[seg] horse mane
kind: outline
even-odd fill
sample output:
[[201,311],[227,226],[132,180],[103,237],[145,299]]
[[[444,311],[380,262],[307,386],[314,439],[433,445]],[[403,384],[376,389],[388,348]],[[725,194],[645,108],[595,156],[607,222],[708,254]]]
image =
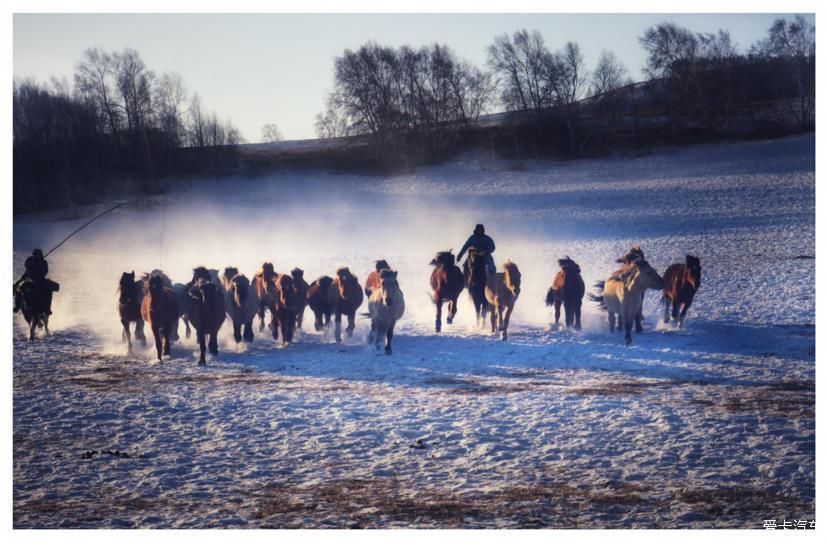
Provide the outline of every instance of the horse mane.
[[271,278],[275,273],[273,264],[270,262],[264,262],[260,268],[255,274],[266,278]]
[[440,265],[449,266],[454,264],[455,258],[450,248],[448,251],[441,251],[437,253],[435,257],[430,263],[430,265],[438,266]]
[[518,270],[516,264],[514,264],[508,257],[504,262],[503,264],[504,270],[508,272],[511,271],[513,272]]

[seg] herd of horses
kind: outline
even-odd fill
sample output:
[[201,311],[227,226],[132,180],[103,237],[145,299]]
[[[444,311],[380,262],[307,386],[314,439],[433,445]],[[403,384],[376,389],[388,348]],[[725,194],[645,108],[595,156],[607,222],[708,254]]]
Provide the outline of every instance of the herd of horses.
[[[117,306],[128,354],[133,351],[130,327],[134,323],[134,337],[146,346],[145,323],[152,330],[158,359],[170,354],[171,343],[178,340],[179,321],[183,321],[187,338],[195,328],[200,351],[199,364],[205,364],[207,350],[214,356],[218,353],[217,333],[228,317],[232,323],[236,343],[254,341],[254,321],[258,316],[258,330],[262,333],[267,325],[274,340],[292,343],[296,328],[301,328],[306,307],[314,312],[314,327],[317,332],[328,328],[333,320],[335,341],[342,342],[342,317],[347,319],[345,334],[350,338],[355,330],[357,311],[367,297],[371,329],[369,341],[378,351],[385,339],[385,353],[391,354],[395,324],[405,313],[405,300],[397,280],[397,274],[385,260],[378,260],[363,287],[348,267],[339,267],[333,276],[322,276],[308,284],[302,269],[296,268],[288,273],[277,273],[272,263],[265,262],[250,280],[235,267],[227,267],[220,275],[218,269],[194,268],[192,279],[186,283],[173,283],[162,270],[154,270],[137,279],[134,272],[122,273],[117,290]],[[683,264],[671,264],[661,276],[647,262],[640,247],[636,246],[616,261],[622,265],[605,280],[595,284],[596,292],[587,294],[579,265],[568,256],[558,260],[559,268],[546,295],[546,304],[554,307],[554,325],[559,328],[562,305],[566,328],[581,329],[581,307],[585,295],[607,311],[610,332],[624,329],[626,345],[632,344],[632,329],[642,332],[642,307],[646,289],[661,289],[665,324],[672,320],[681,328],[701,281],[700,259],[688,254]],[[521,291],[521,274],[517,264],[507,259],[499,272],[489,273],[486,252],[471,249],[463,268],[457,265],[451,250],[437,253],[429,264],[434,267],[430,280],[436,312],[435,331],[441,332],[443,303],[448,303],[446,323],[451,324],[457,315],[459,295],[467,288],[473,304],[478,327],[484,326],[488,317],[492,331],[507,341],[510,318]],[[38,315],[30,314],[37,292],[26,290],[24,294],[24,315],[28,321],[38,322]],[[48,318],[50,306],[39,309]],[[266,322],[266,312],[271,314],[270,323]],[[33,323],[30,340],[34,339]]]

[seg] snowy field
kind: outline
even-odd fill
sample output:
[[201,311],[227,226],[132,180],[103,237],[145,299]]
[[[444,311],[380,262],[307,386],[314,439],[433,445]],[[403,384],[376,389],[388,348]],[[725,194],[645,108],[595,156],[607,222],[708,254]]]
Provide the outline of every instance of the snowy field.
[[[15,527],[474,527],[761,528],[765,520],[815,519],[815,144],[813,134],[777,140],[709,145],[601,160],[508,163],[478,153],[409,175],[390,178],[291,171],[262,178],[183,183],[163,198],[131,203],[90,226],[49,258],[53,278],[62,284],[53,306],[52,337],[29,344],[16,316],[13,353],[13,522]],[[308,281],[346,264],[363,280],[379,257],[397,267],[407,306],[390,358],[364,345],[369,322],[360,319],[355,336],[341,345],[312,330],[312,312],[294,344],[282,349],[267,334],[239,349],[225,323],[219,356],[200,369],[193,338],[173,345],[172,357],[158,364],[150,347],[127,357],[114,304],[120,272],[162,268],[177,281],[186,281],[194,265],[237,266],[250,276],[264,260],[283,271],[302,266]],[[658,272],[690,253],[702,258],[702,284],[682,331],[660,325],[657,292],[647,294],[644,331],[625,348],[622,335],[608,333],[605,315],[585,300],[582,332],[554,330],[543,297],[564,254],[579,262],[588,286],[615,270],[614,259],[638,242]],[[475,327],[470,298],[462,294],[457,322],[435,335],[428,283],[431,259],[438,250],[458,249],[479,221],[497,241],[496,262],[509,257],[521,268],[523,284],[506,343]],[[33,245],[49,249],[102,206],[75,220],[68,211],[18,218],[13,225],[15,274]]]

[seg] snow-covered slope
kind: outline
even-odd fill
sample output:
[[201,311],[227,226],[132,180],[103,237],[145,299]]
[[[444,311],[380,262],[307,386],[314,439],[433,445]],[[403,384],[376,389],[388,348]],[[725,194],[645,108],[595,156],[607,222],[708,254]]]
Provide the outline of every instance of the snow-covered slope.
[[[52,337],[28,345],[18,324],[14,345],[14,523],[18,527],[405,526],[760,527],[764,519],[813,519],[814,497],[815,168],[813,134],[777,140],[701,146],[631,157],[565,162],[506,163],[478,153],[406,176],[383,178],[308,171],[183,185],[163,198],[131,203],[91,226],[49,258],[53,276],[62,286],[55,299]],[[363,280],[379,257],[397,267],[408,309],[397,330],[393,357],[380,356],[363,344],[369,323],[360,319],[355,337],[341,345],[307,328],[291,347],[279,348],[264,334],[248,347],[236,348],[226,324],[218,358],[197,369],[192,339],[175,345],[172,358],[156,364],[149,349],[125,358],[113,297],[121,271],[161,269],[183,282],[194,265],[237,266],[249,275],[265,260],[284,271],[300,266],[309,280],[348,264]],[[543,299],[561,256],[568,255],[580,264],[587,284],[606,278],[631,243],[639,243],[659,272],[689,253],[702,258],[703,282],[683,331],[661,326],[656,292],[647,297],[645,332],[627,349],[620,335],[607,332],[604,313],[585,301],[583,332],[553,330]],[[497,242],[496,261],[512,258],[524,277],[507,343],[474,326],[471,302],[462,294],[457,322],[434,335],[428,264],[436,251],[460,247],[478,221]],[[13,226],[16,270],[33,245],[49,248],[84,220],[65,220],[59,213],[21,218]]]

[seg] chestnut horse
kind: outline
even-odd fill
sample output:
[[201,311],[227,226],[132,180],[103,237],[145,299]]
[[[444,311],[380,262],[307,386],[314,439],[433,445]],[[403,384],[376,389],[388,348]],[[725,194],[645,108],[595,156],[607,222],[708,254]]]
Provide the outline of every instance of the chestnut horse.
[[615,330],[616,314],[625,330],[625,343],[629,346],[632,342],[631,332],[633,324],[640,314],[644,296],[646,289],[661,289],[665,288],[665,282],[651,266],[644,259],[635,259],[630,262],[626,271],[620,274],[615,273],[605,281],[597,283],[596,287],[603,292],[601,296],[590,294],[590,299],[599,303],[600,306],[608,311],[608,320],[611,333]]
[[369,343],[373,343],[378,351],[383,337],[385,337],[385,353],[389,355],[393,352],[391,347],[396,321],[401,318],[405,310],[405,299],[397,281],[397,272],[389,269],[382,269],[379,273],[380,285],[374,288],[368,302],[369,315],[371,319],[371,332],[369,336]]
[[678,327],[682,329],[686,314],[693,301],[696,291],[700,287],[701,277],[701,268],[699,258],[687,254],[685,264],[673,264],[668,267],[663,276],[665,283],[663,293],[662,302],[665,306],[664,311],[664,324],[670,323],[670,308],[672,304],[672,317],[674,322],[678,319]]
[[478,252],[473,248],[468,251],[468,256],[465,262],[466,268],[466,273],[464,274],[467,278],[466,286],[471,297],[474,305],[477,323],[479,327],[486,324],[486,315],[489,305],[485,293],[485,289],[488,278],[488,269],[487,254],[483,251]]
[[143,298],[143,281],[135,279],[135,271],[129,273],[122,273],[117,292],[118,296],[117,308],[123,329],[122,336],[122,342],[126,342],[128,347],[127,353],[132,355],[132,343],[130,331],[130,323],[135,322],[135,338],[141,341],[142,346],[146,346],[146,337],[143,330],[144,324],[141,313],[141,309]]
[[209,339],[209,351],[214,356],[218,355],[217,334],[225,319],[225,306],[223,290],[219,285],[211,282],[201,275],[190,288],[188,292],[189,297],[187,313],[190,321],[195,329],[200,350],[199,365],[206,365],[206,343]]
[[291,270],[291,276],[293,280],[293,287],[296,293],[297,298],[296,319],[296,327],[301,330],[305,309],[308,303],[307,294],[309,286],[304,277],[304,271],[298,267]]
[[507,340],[507,330],[511,314],[521,289],[521,275],[517,265],[507,259],[504,263],[504,272],[497,272],[488,277],[485,292],[486,298],[491,306],[491,321],[492,333],[496,332],[496,322],[501,333],[501,340]]
[[282,337],[282,344],[287,344],[292,342],[295,327],[300,303],[298,294],[296,290],[294,281],[291,275],[283,274],[279,274],[275,280],[276,293],[273,297],[273,303],[270,308],[274,316],[272,336],[274,340],[278,339],[280,328]]
[[149,324],[153,332],[158,360],[162,361],[162,355],[170,355],[171,342],[174,331],[178,326],[179,308],[177,298],[173,290],[165,285],[170,280],[161,273],[147,275],[141,309],[142,319]]
[[564,305],[566,328],[573,327],[577,330],[581,330],[581,312],[582,302],[585,292],[585,287],[580,268],[572,259],[568,256],[558,260],[560,270],[556,275],[546,297],[546,305],[555,307],[555,327],[559,326],[561,304]]
[[343,314],[348,316],[348,324],[346,331],[348,337],[352,337],[355,326],[355,313],[363,301],[363,291],[356,276],[346,267],[342,267],[337,270],[328,292],[328,300],[334,314],[335,326],[335,336],[336,342],[341,342],[341,322]]
[[375,263],[375,270],[370,273],[366,279],[364,289],[366,298],[370,298],[372,294],[373,290],[380,287],[380,274],[383,269],[390,269],[390,267],[386,260],[377,260]]
[[[269,262],[264,262],[262,266],[254,275],[252,282],[258,303],[259,329],[260,333],[264,330],[265,322],[265,310],[272,306],[276,292],[274,281],[276,277],[273,264]],[[272,315],[271,326],[275,325],[275,315]]]
[[314,314],[315,319],[314,326],[317,331],[321,331],[323,327],[330,324],[331,317],[333,310],[329,300],[328,295],[333,279],[328,276],[322,276],[309,285],[307,293],[307,302]]
[[220,278],[221,283],[225,291],[225,309],[233,324],[233,332],[236,343],[244,342],[252,342],[254,338],[253,329],[253,320],[256,315],[258,304],[257,299],[248,279],[243,275],[238,273],[238,269],[234,267],[226,267]]
[[464,279],[462,271],[455,263],[455,256],[450,251],[439,252],[429,264],[435,266],[431,275],[430,282],[433,293],[432,299],[436,306],[435,331],[439,333],[441,331],[442,305],[446,300],[449,304],[446,322],[451,325],[457,311],[457,300],[464,287]]

